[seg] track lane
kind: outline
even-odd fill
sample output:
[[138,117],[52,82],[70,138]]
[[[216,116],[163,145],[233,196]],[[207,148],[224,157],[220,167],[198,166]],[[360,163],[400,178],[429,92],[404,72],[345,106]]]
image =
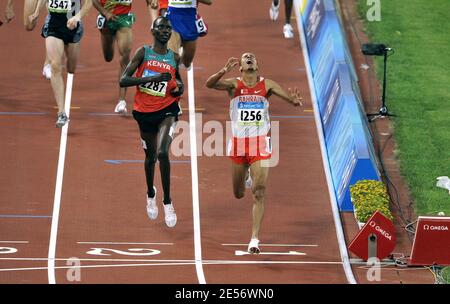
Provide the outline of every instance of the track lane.
[[[265,216],[260,237],[261,243],[280,244],[317,244],[317,247],[298,248],[286,246],[277,248],[261,246],[262,251],[287,253],[292,250],[304,252],[307,256],[291,255],[255,255],[235,256],[235,250],[246,250],[246,246],[223,246],[224,243],[248,243],[251,233],[251,213],[252,203],[251,192],[247,190],[245,199],[235,200],[232,194],[230,161],[225,157],[199,157],[202,234],[202,240],[205,260],[214,259],[269,262],[273,261],[296,262],[312,262],[317,264],[269,264],[205,265],[206,281],[210,283],[347,283],[340,259],[339,251],[320,152],[320,148],[311,106],[306,75],[297,30],[295,39],[287,40],[282,37],[283,13],[277,22],[270,22],[268,15],[268,8],[257,1],[247,1],[245,10],[239,1],[225,1],[201,10],[202,15],[208,23],[211,35],[200,41],[201,45],[196,58],[197,65],[205,68],[196,72],[197,101],[205,108],[203,123],[209,120],[219,120],[223,126],[228,117],[228,98],[225,92],[210,90],[203,86],[208,76],[218,71],[230,56],[238,57],[246,51],[254,52],[258,59],[261,75],[276,81],[285,88],[298,86],[305,100],[303,108],[295,108],[275,96],[270,99],[272,122],[280,121],[280,160],[278,166],[270,169],[267,191]],[[224,77],[239,77],[239,72],[235,71]]]

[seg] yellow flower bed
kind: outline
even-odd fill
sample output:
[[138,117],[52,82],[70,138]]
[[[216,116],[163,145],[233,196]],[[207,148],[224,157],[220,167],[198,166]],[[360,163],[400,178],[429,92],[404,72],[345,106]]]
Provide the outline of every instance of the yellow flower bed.
[[350,187],[351,200],[354,206],[355,212],[356,217],[359,222],[365,222],[378,210],[385,216],[391,220],[393,220],[392,214],[389,208],[389,198],[386,187],[381,181],[371,180],[360,180],[355,184]]

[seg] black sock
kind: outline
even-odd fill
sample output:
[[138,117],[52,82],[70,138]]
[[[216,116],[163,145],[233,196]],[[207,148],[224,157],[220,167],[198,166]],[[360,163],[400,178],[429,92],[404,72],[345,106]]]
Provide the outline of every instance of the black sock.
[[150,188],[147,192],[148,197],[150,198],[154,198],[156,193],[155,192],[153,186],[150,191]]
[[163,200],[163,204],[166,205],[171,204],[172,203],[171,198],[166,199],[165,197]]

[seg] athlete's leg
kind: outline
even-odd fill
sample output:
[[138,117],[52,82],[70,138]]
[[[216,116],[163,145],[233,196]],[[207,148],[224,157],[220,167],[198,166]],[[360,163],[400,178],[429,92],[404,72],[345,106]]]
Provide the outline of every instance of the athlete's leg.
[[80,51],[80,44],[78,43],[69,43],[69,44],[65,46],[65,52],[67,60],[66,61],[67,73],[69,73],[74,74],[76,69]]
[[164,195],[163,204],[171,204],[170,189],[170,163],[169,156],[170,146],[172,142],[176,123],[175,117],[169,116],[163,120],[159,126],[157,152],[157,156],[159,163],[162,184]]
[[24,17],[23,21],[25,29],[28,31],[30,31],[34,29],[37,23],[37,18],[34,22],[30,22],[29,17],[29,16],[33,14],[36,8],[36,7],[38,0],[24,0]]
[[[119,29],[116,33],[116,36],[118,47],[120,58],[119,79],[120,79],[124,71],[130,60],[130,55],[132,47],[133,39],[132,32],[131,28],[124,27]],[[126,88],[119,88],[119,100],[125,100],[126,94]]]
[[51,84],[56,102],[58,107],[58,113],[64,113],[64,82],[62,76],[62,58],[64,51],[64,42],[60,39],[56,38],[52,36],[50,36],[45,39],[47,54],[50,61],[52,71],[51,76]]
[[254,201],[252,215],[253,213],[252,238],[259,239],[259,233],[261,226],[264,214],[264,202],[266,185],[269,169],[270,168],[266,166],[262,166],[261,161],[255,161],[250,167],[250,172],[252,179],[252,189],[253,197]]
[[151,22],[150,24],[154,24],[152,23],[158,18],[159,14],[159,10],[158,8],[154,9],[156,8],[150,8],[150,12]]
[[114,54],[114,46],[115,36],[111,33],[109,29],[105,28],[104,28],[100,30],[101,37],[101,41],[103,53],[104,58],[106,62],[110,62],[113,60]]
[[145,142],[143,143],[145,155],[145,160],[144,164],[146,179],[147,187],[147,191],[148,197],[155,197],[154,187],[153,189],[154,183],[153,185],[154,179],[154,172],[156,160],[157,138],[158,132],[141,132],[141,139]]
[[174,52],[178,54],[179,54],[181,45],[181,39],[180,34],[173,30],[172,29],[172,34],[170,39],[168,42],[168,48],[172,50]]
[[285,0],[285,16],[286,24],[290,24],[291,22],[291,17],[293,4],[293,0]]
[[183,52],[182,56],[181,61],[185,66],[187,68],[189,68],[193,60],[195,55],[196,49],[197,40],[192,40],[194,41],[183,41]]
[[233,192],[235,197],[239,199],[243,198],[245,194],[245,181],[249,166],[248,164],[238,164],[234,162],[232,162],[232,176]]

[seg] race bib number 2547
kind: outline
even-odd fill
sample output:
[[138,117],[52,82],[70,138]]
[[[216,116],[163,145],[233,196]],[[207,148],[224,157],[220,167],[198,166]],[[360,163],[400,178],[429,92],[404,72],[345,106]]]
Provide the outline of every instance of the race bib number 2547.
[[49,12],[64,13],[66,13],[71,10],[72,6],[72,0],[49,0],[48,3],[48,8]]

